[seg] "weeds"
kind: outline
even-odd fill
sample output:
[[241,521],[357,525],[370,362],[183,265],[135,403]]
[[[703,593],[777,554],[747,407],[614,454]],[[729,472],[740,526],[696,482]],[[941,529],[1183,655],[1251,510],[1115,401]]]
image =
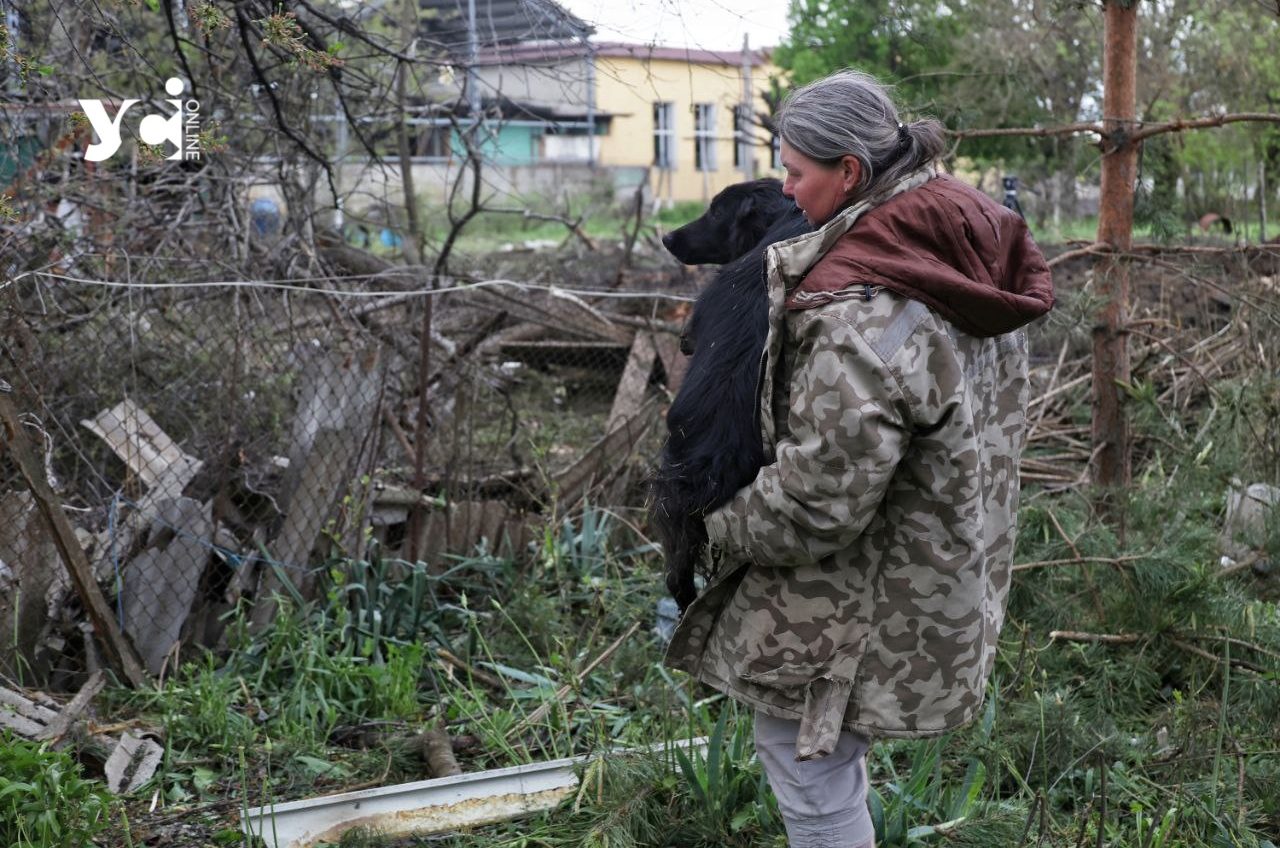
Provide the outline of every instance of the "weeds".
[[690,837],[697,843],[711,845],[739,842],[755,833],[780,833],[781,822],[764,774],[754,757],[751,720],[730,702],[723,706],[707,741],[705,756],[696,751],[674,748],[674,757],[685,780],[682,792],[688,794],[685,804],[689,814],[686,819]]
[[944,834],[959,827],[979,808],[986,777],[985,765],[978,758],[970,756],[963,761],[963,772],[953,777],[944,773],[944,740],[925,740],[904,746],[909,754],[909,767],[900,775],[893,765],[892,748],[881,751],[880,766],[891,777],[888,781],[870,790],[868,804],[876,831],[876,844],[889,848],[908,845],[936,834]]
[[37,745],[12,736],[7,730],[0,730],[0,843],[13,848],[59,848],[72,845],[86,845],[108,825],[109,802],[106,793],[95,783],[82,777],[80,767],[65,753],[50,750],[46,745]]

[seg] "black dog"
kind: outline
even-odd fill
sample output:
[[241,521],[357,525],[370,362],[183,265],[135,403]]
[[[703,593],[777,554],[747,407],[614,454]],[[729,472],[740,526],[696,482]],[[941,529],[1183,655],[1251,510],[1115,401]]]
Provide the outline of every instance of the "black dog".
[[736,491],[752,481],[763,462],[757,391],[768,313],[765,279],[765,250],[771,244],[810,231],[795,203],[783,195],[779,180],[758,180],[732,185],[716,196],[703,216],[663,237],[665,247],[684,264],[721,264],[725,265],[697,300],[680,347],[693,356],[683,384],[667,415],[669,435],[652,487],[650,519],[666,554],[666,585],[683,612],[695,597],[694,574],[707,542],[704,515],[723,505]]

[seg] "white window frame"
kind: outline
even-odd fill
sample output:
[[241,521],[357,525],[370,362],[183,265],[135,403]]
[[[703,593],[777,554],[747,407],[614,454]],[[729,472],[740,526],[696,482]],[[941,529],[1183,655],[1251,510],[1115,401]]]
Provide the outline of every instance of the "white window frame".
[[674,170],[676,166],[675,121],[675,103],[668,101],[653,102],[654,134],[654,160],[653,165],[660,170]]
[[694,113],[694,136],[695,166],[698,171],[711,172],[718,170],[716,156],[716,103],[694,103],[693,107]]
[[734,165],[736,169],[743,169],[753,165],[752,159],[753,135],[751,131],[751,116],[750,105],[743,103],[739,103],[734,106]]

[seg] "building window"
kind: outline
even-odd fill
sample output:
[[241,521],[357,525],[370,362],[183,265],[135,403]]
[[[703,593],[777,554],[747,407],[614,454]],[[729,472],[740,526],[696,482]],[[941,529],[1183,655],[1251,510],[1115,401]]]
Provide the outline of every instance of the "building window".
[[653,106],[654,134],[654,153],[653,162],[654,166],[662,170],[672,170],[675,166],[675,115],[674,104],[670,102],[655,102]]
[[782,165],[780,151],[780,137],[775,131],[771,137],[771,168],[774,170],[782,170]]
[[734,110],[734,169],[740,169],[747,167],[754,171],[754,165],[752,153],[752,118],[749,104],[738,104]]
[[412,144],[412,155],[416,157],[425,157],[435,159],[448,159],[450,154],[450,127],[438,125],[416,126]]
[[694,141],[695,147],[695,168],[700,171],[713,171],[717,170],[715,154],[716,150],[715,139],[715,104],[709,103],[694,103],[695,119]]

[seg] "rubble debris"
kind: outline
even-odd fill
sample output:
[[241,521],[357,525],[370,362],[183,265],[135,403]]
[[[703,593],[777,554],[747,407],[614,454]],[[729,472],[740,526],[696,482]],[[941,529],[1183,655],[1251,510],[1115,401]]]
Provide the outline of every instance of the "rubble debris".
[[[293,418],[289,461],[280,501],[286,517],[269,549],[275,562],[290,566],[305,566],[349,487],[358,478],[357,465],[377,416],[381,377],[377,348],[355,354],[330,353],[318,357],[305,369],[301,399]],[[284,587],[275,569],[265,570],[252,615],[253,626],[260,628],[270,621],[275,612],[275,597]],[[299,588],[305,598],[310,593],[310,581],[303,579]],[[362,511],[363,503],[354,506]]]
[[159,674],[190,613],[205,569],[209,561],[214,528],[210,503],[203,504],[190,498],[169,499],[160,505],[151,531],[149,544],[128,562],[122,571],[122,589],[125,629],[132,639],[146,669],[152,674]]
[[0,626],[7,648],[0,660],[0,670],[15,671],[12,664],[21,663],[39,674],[45,664],[36,661],[47,635],[52,618],[50,607],[56,604],[65,588],[66,579],[57,550],[44,520],[40,517],[33,497],[28,492],[10,492],[0,496]]
[[108,758],[104,768],[109,790],[116,794],[128,794],[151,779],[163,759],[164,749],[152,739],[126,731],[118,741]]
[[117,625],[95,579],[81,544],[64,513],[60,502],[50,486],[46,471],[30,443],[9,395],[0,392],[0,428],[6,440],[3,444],[14,460],[46,523],[50,527],[53,539],[66,570],[110,661],[122,671],[126,679],[135,686],[141,686],[146,680],[146,675],[134,650]]
[[41,738],[49,724],[57,718],[57,711],[46,706],[37,703],[20,693],[0,686],[0,725],[25,738],[33,740]]
[[634,415],[643,404],[653,370],[657,354],[652,334],[647,332],[637,332],[615,395],[612,407],[605,428],[606,432],[612,431],[618,424]]
[[149,415],[130,400],[126,399],[110,409],[101,411],[93,420],[81,421],[82,425],[104,440],[133,473],[148,487],[148,491],[125,514],[123,519],[97,535],[93,549],[95,553],[93,572],[99,583],[113,579],[117,565],[130,559],[138,542],[157,521],[162,505],[180,497],[203,466],[202,461],[183,452],[176,443]]
[[537,533],[519,507],[502,500],[465,500],[454,502],[430,512],[423,524],[417,550],[424,553],[435,552],[473,551],[481,547],[492,554],[508,549],[521,552]]
[[183,452],[173,439],[164,432],[148,413],[127,398],[115,406],[101,412],[91,420],[80,421],[82,425],[101,438],[148,488],[153,490],[163,481],[163,495],[176,498],[203,465],[201,461]]
[[628,348],[633,340],[634,330],[616,324],[603,312],[591,306],[574,294],[553,288],[548,291],[509,287],[485,286],[468,290],[468,297],[491,308],[503,309],[516,319],[533,323],[579,338],[608,341]]
[[[1254,550],[1265,546],[1269,533],[1277,528],[1280,515],[1276,510],[1280,505],[1280,487],[1262,483],[1257,483],[1246,486],[1239,480],[1233,480],[1228,492],[1226,513],[1221,538],[1221,545],[1224,556],[1232,560],[1242,560],[1248,557]],[[1229,567],[1232,563],[1223,563]]]
[[577,461],[552,477],[557,503],[561,508],[568,508],[574,504],[595,485],[599,484],[615,475],[622,469],[643,435],[656,422],[658,407],[657,398],[652,397],[633,414],[621,420],[600,439],[587,449]]
[[99,670],[92,673],[89,678],[70,702],[57,713],[36,738],[56,744],[65,737],[93,699],[105,686],[106,678],[103,671]]
[[[105,674],[99,671],[91,675],[71,701],[62,706],[38,692],[23,693],[0,686],[0,727],[5,727],[17,735],[32,741],[44,741],[56,747],[60,746],[82,720],[83,713],[105,684]],[[104,750],[110,750],[104,769],[109,791],[118,794],[131,792],[153,777],[163,758],[163,748],[152,739],[126,731],[117,739],[104,734],[95,734],[90,738]]]

